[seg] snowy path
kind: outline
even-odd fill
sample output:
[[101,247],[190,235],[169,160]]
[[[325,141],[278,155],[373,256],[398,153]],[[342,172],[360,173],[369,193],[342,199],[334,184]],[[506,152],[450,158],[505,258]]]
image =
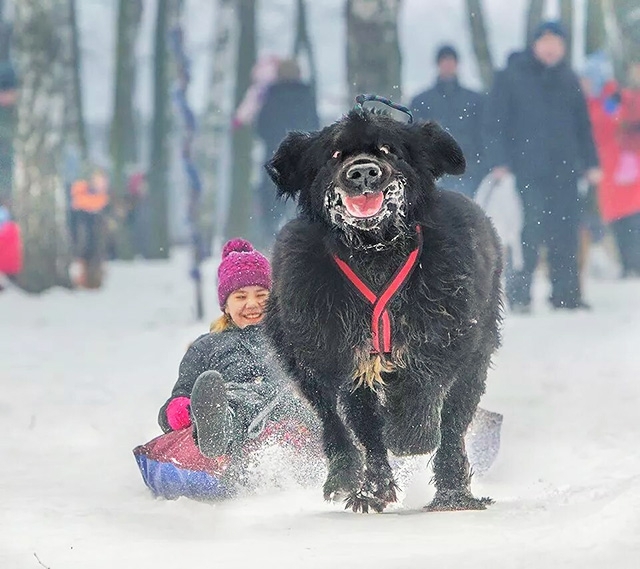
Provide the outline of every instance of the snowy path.
[[[595,308],[591,313],[557,314],[543,307],[544,286],[538,286],[539,311],[532,317],[508,317],[502,346],[482,406],[505,414],[502,454],[488,475],[473,482],[476,495],[490,495],[498,502],[485,512],[427,514],[420,511],[433,494],[426,471],[408,487],[403,503],[382,515],[358,516],[323,502],[320,490],[263,491],[260,495],[218,505],[151,500],[136,468],[130,449],[158,434],[154,416],[172,387],[178,362],[188,342],[206,327],[190,320],[191,291],[185,257],[180,255],[169,265],[142,263],[111,268],[106,290],[73,295],[57,290],[36,299],[11,290],[0,294],[0,457],[0,569],[41,568],[34,554],[50,569],[233,567],[426,567],[429,563],[458,568],[640,568],[640,282],[589,281],[587,296]],[[212,294],[209,314],[215,315]],[[209,284],[213,267],[207,266]]]

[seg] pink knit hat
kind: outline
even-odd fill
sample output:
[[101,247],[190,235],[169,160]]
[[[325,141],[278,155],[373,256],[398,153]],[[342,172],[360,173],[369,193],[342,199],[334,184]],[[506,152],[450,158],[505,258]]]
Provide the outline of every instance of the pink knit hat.
[[251,242],[238,238],[229,241],[223,246],[222,259],[218,269],[218,294],[220,306],[222,310],[228,297],[233,291],[246,286],[261,286],[270,290],[272,285],[270,264],[266,257],[254,249]]

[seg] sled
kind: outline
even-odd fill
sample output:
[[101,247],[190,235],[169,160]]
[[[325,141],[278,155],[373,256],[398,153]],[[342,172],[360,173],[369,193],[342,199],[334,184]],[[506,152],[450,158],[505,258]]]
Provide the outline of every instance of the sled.
[[472,470],[476,474],[484,474],[491,468],[497,457],[500,446],[501,429],[503,418],[501,414],[478,407],[473,420],[467,432],[465,439],[468,457]]
[[136,447],[133,452],[144,482],[155,497],[174,500],[180,497],[185,497],[201,501],[213,501],[233,497],[241,487],[247,487],[251,483],[246,474],[254,458],[261,452],[270,447],[290,450],[298,456],[304,456],[306,461],[314,461],[321,467],[321,455],[317,440],[306,426],[295,420],[285,420],[276,422],[268,422],[260,435],[254,439],[250,439],[235,457],[224,455],[211,459],[202,455],[194,441],[192,426],[158,436],[147,443]]

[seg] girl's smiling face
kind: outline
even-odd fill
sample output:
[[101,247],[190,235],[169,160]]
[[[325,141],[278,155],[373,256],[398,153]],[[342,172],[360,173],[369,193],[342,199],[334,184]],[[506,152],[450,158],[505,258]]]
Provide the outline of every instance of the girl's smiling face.
[[260,323],[263,319],[266,302],[269,296],[269,290],[261,286],[254,285],[240,288],[232,292],[229,296],[226,302],[225,311],[239,328],[243,328],[249,325],[254,325]]

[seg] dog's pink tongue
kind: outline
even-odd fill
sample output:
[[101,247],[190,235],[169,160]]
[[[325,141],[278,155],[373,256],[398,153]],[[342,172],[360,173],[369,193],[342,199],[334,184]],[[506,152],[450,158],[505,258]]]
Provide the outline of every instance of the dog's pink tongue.
[[382,205],[384,197],[383,192],[378,192],[353,196],[344,196],[344,203],[347,210],[353,217],[369,217],[375,215],[380,209]]

